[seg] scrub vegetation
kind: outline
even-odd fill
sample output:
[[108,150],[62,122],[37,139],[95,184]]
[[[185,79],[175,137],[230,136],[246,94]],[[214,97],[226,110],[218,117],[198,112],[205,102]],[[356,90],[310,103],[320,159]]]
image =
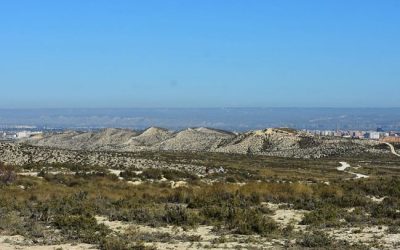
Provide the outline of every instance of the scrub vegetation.
[[[41,164],[18,166],[0,165],[0,231],[2,235],[21,235],[35,245],[49,245],[80,242],[94,245],[101,249],[156,249],[158,244],[171,244],[190,243],[193,248],[215,247],[230,244],[234,241],[261,246],[276,239],[271,247],[299,249],[303,248],[360,249],[371,247],[390,248],[388,244],[380,240],[360,242],[338,237],[329,232],[345,229],[361,232],[364,228],[380,227],[385,234],[399,236],[400,220],[400,174],[399,161],[384,163],[384,159],[346,159],[352,164],[360,165],[359,171],[369,174],[369,178],[355,179],[350,175],[336,170],[338,159],[300,160],[260,156],[208,153],[168,153],[140,152],[140,158],[155,158],[172,164],[190,162],[205,166],[209,169],[223,169],[222,173],[214,170],[204,176],[184,171],[157,168],[139,169],[133,167],[122,169],[118,176],[101,167],[64,164]],[[163,232],[160,228],[179,228],[187,232],[194,231],[203,227],[210,227],[215,238],[206,240],[200,235],[186,235]],[[116,222],[126,225],[160,229],[156,235],[136,229],[117,230],[98,220],[98,217],[105,218],[109,223]],[[277,215],[279,211],[299,213],[303,216],[284,224]],[[39,171],[38,176],[20,175],[30,169]],[[180,186],[172,186],[178,182],[186,183]]]

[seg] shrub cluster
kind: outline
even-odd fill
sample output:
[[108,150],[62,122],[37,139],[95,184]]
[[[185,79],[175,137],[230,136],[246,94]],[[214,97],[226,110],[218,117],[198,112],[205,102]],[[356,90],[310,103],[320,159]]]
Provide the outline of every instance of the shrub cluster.
[[0,163],[0,184],[9,184],[15,181],[16,179],[16,174],[14,170],[14,167],[6,165],[1,162]]

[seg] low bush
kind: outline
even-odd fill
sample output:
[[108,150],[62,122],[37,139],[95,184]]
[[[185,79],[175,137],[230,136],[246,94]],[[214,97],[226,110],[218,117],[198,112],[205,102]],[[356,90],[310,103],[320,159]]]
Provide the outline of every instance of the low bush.
[[305,225],[324,226],[328,227],[335,226],[341,223],[339,221],[344,213],[344,211],[338,208],[331,205],[326,205],[324,206],[306,214],[301,222],[301,224]]
[[186,225],[190,226],[194,226],[198,224],[200,220],[198,216],[195,213],[180,205],[165,205],[163,219],[164,222],[168,224],[183,226]]
[[323,248],[332,245],[332,239],[324,233],[320,231],[316,231],[312,233],[308,233],[303,236],[299,243],[301,246],[311,248]]
[[120,174],[120,177],[122,177],[126,179],[129,179],[138,177],[138,176],[134,171],[128,170],[124,170],[126,171],[122,171]]
[[390,225],[386,231],[386,233],[391,234],[399,234],[400,232],[400,225]]
[[166,169],[150,168],[148,169],[144,169],[141,174],[137,175],[135,173],[131,172],[128,171],[125,175],[130,175],[133,177],[139,177],[144,180],[149,179],[153,179],[158,180],[164,177],[165,178],[169,180],[182,180],[180,179],[197,180],[198,178],[199,177],[186,171],[182,171],[173,169]]
[[57,228],[61,230],[64,235],[69,239],[74,240],[79,240],[85,243],[96,244],[100,243],[102,239],[108,235],[110,231],[106,226],[102,224],[98,224],[96,220],[93,216],[83,215],[61,215],[54,218],[54,224]]
[[234,229],[235,233],[247,235],[253,234],[255,233],[264,236],[274,233],[279,228],[276,222],[270,218],[265,216],[261,213],[255,210],[251,209],[252,210],[240,210],[236,212],[233,216],[232,220],[229,224],[229,227]]
[[101,250],[130,250],[128,243],[124,238],[116,236],[110,236],[102,239],[99,246]]
[[9,184],[15,181],[16,179],[16,174],[13,167],[11,166],[6,165],[0,162],[0,184]]
[[101,241],[99,246],[101,250],[154,250],[158,249],[152,246],[147,246],[142,242],[133,242],[129,241],[126,237],[121,236],[117,236],[113,235],[115,236],[110,236],[105,238]]
[[148,168],[150,169],[144,169],[142,173],[140,175],[141,178],[145,180],[146,179],[151,179],[158,180],[162,178],[163,176],[162,170],[160,169],[152,168]]
[[368,220],[368,216],[366,214],[365,210],[361,208],[357,207],[359,208],[355,208],[352,212],[348,213],[345,214],[345,220],[350,223],[361,223]]
[[217,222],[221,225],[225,225],[227,229],[233,230],[235,233],[248,235],[253,234],[267,235],[275,232],[278,228],[277,223],[268,217],[265,216],[261,210],[254,208],[243,209],[232,206],[214,206],[212,205],[204,207],[201,211],[201,215],[207,220],[211,222]]
[[25,224],[23,218],[21,218],[20,214],[14,211],[10,211],[12,212],[6,213],[1,212],[0,215],[0,231],[5,231],[7,234],[14,235],[18,234],[23,235],[25,234]]
[[398,209],[400,206],[400,199],[398,198],[387,198],[383,200],[383,202],[370,207],[371,216],[374,218],[387,218],[393,220],[400,219],[400,213]]

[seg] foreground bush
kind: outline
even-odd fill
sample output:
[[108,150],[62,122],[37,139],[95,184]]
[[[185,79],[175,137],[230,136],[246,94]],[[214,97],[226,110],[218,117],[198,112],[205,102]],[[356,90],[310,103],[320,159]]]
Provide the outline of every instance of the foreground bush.
[[185,208],[185,207],[177,205],[166,205],[165,208],[165,213],[163,217],[163,220],[168,224],[178,225],[182,226],[186,225],[190,226],[194,226],[198,224],[199,220],[198,216],[194,213]]
[[15,181],[16,179],[16,174],[13,167],[9,166],[6,165],[0,162],[0,184],[9,184]]
[[157,248],[150,246],[146,246],[142,243],[141,242],[137,243],[126,241],[128,240],[121,236],[112,236],[105,238],[101,241],[100,245],[100,249],[103,250],[156,250]]
[[326,205],[311,212],[305,215],[302,221],[301,220],[301,224],[305,225],[324,226],[329,227],[338,225],[342,216],[342,214],[345,214],[342,210],[334,206],[330,205]]
[[207,221],[208,219],[211,223],[215,221],[219,223],[219,225],[225,225],[229,229],[234,231],[235,233],[247,235],[253,234],[257,234],[265,236],[275,232],[278,228],[277,223],[268,217],[267,217],[259,210],[252,208],[245,209],[239,208],[232,206],[205,206],[201,211],[202,217],[203,215]]
[[23,220],[19,214],[17,212],[13,211],[8,213],[4,213],[0,210],[0,231],[4,231],[8,234],[13,235],[20,234],[24,234],[25,229],[24,227],[25,225]]
[[315,248],[321,248],[326,247],[332,245],[332,239],[324,233],[319,231],[316,231],[312,233],[305,234],[299,243],[300,245],[304,247]]
[[240,210],[235,213],[232,221],[230,227],[234,229],[235,233],[247,235],[253,234],[255,233],[264,236],[274,233],[278,229],[278,225],[275,221],[252,209],[253,210]]
[[85,243],[94,244],[98,243],[106,236],[111,232],[105,225],[101,224],[97,224],[96,220],[93,216],[73,215],[67,216],[57,216],[54,222],[55,226],[61,230],[63,234],[67,236],[68,239],[75,240],[80,240]]

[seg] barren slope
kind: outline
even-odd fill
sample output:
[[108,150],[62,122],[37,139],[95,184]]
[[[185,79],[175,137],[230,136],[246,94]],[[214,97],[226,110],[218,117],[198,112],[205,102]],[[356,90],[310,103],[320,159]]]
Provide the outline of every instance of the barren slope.
[[318,158],[328,156],[360,154],[372,152],[375,153],[386,153],[386,150],[378,149],[375,147],[379,142],[368,140],[360,140],[330,137],[317,137],[301,132],[289,129],[270,129],[251,131],[237,134],[225,131],[207,128],[189,128],[178,132],[174,132],[160,128],[152,127],[140,133],[126,129],[107,129],[95,132],[80,132],[68,131],[63,133],[53,134],[46,134],[42,136],[37,136],[20,141],[32,145],[78,150],[97,150],[134,152],[146,150],[155,151],[159,150],[170,151],[199,151],[218,152],[242,154],[258,154],[274,156],[302,158]]

